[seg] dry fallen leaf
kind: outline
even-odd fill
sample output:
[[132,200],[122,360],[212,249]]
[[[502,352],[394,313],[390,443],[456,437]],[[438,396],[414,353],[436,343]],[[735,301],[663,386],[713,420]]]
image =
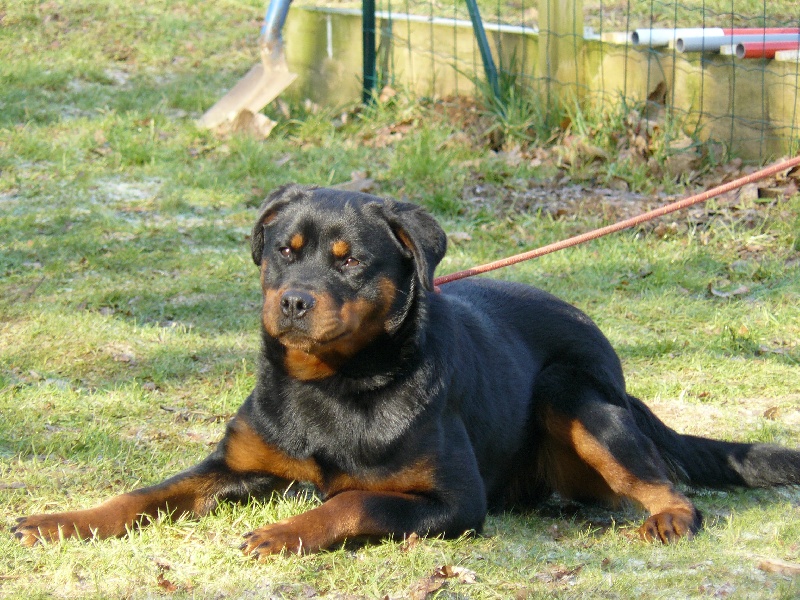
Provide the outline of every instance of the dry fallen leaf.
[[24,489],[26,488],[26,484],[22,482],[15,482],[9,482],[11,483],[0,482],[0,490],[13,490]]
[[557,541],[564,538],[565,535],[559,524],[555,523],[549,527],[548,532],[551,538],[555,541]]
[[383,87],[379,95],[378,99],[380,103],[384,103],[393,98],[397,95],[397,91],[388,85]]
[[759,193],[758,186],[754,183],[744,185],[740,188],[738,194],[738,198],[740,202],[753,202],[759,199]]
[[165,591],[169,593],[173,593],[178,590],[178,586],[173,583],[165,578],[163,573],[159,572],[157,576],[157,583],[158,587]]
[[717,598],[727,598],[736,591],[736,587],[730,583],[713,584],[709,583],[700,584],[699,590],[705,595]]
[[413,584],[408,591],[408,597],[412,600],[425,600],[429,595],[443,587],[445,583],[445,579],[435,576],[431,576],[420,580]]
[[420,537],[417,533],[413,532],[407,536],[402,545],[400,549],[404,552],[408,552],[420,543]]
[[460,566],[448,565],[442,565],[435,569],[433,575],[420,580],[413,584],[408,591],[408,596],[413,600],[424,600],[430,594],[437,591],[443,587],[448,579],[457,579],[458,582],[464,584],[474,584],[478,580],[475,572]]
[[475,572],[460,566],[444,565],[436,568],[434,575],[440,577],[448,579],[453,578],[457,578],[460,583],[471,584],[477,582],[477,576]]
[[781,560],[779,559],[764,559],[759,562],[758,568],[763,571],[773,573],[790,576],[795,576],[800,575],[800,564]]
[[708,289],[710,295],[721,298],[730,298],[747,294],[751,291],[747,286],[742,285],[735,289],[731,291],[727,292],[718,290],[714,288],[712,284],[709,284]]
[[582,569],[584,565],[580,564],[573,568],[570,568],[558,565],[553,565],[549,567],[547,572],[537,573],[536,578],[545,583],[569,583],[575,581],[577,575]]
[[456,232],[452,232],[447,236],[450,241],[457,244],[457,243],[468,242],[472,240],[472,236],[469,233],[461,231]]
[[260,139],[264,139],[268,137],[277,123],[260,113],[254,113],[244,108],[236,117],[233,121],[225,121],[214,129],[214,133],[220,136],[225,136],[233,132],[240,132],[248,134]]

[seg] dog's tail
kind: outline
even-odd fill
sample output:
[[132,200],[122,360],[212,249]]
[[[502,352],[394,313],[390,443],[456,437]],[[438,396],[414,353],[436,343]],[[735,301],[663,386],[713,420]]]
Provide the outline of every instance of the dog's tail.
[[791,484],[800,484],[800,451],[788,449],[776,445],[759,443],[737,443],[679,434],[658,419],[646,405],[636,398],[629,396],[634,417],[640,429],[653,440],[676,480],[700,487],[722,488],[731,486],[754,487],[767,487]]

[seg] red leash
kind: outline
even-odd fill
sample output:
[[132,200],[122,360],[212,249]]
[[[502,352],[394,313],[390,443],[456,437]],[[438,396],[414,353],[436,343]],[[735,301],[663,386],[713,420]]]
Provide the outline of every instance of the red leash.
[[460,279],[481,274],[535,258],[641,224],[645,222],[710,199],[748,184],[800,165],[800,156],[785,160],[704,192],[694,195],[642,214],[610,225],[529,251],[479,266],[439,277],[434,280],[434,286],[439,286]]

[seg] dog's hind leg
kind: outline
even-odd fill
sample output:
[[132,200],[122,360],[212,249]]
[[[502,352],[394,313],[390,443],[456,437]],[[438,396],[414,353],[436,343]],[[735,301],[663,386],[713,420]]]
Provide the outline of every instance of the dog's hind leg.
[[630,499],[641,506],[651,514],[639,530],[645,540],[658,540],[668,543],[685,536],[690,538],[701,526],[701,516],[690,501],[673,486],[667,467],[653,442],[640,431],[626,403],[626,397],[611,390],[600,390],[601,384],[571,367],[550,367],[538,386],[536,404],[543,442],[539,456],[540,466],[553,487],[566,497],[615,501],[621,498]]

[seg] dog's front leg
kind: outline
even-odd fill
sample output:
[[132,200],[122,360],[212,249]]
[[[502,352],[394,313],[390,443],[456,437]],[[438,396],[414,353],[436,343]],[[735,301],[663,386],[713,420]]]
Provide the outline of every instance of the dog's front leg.
[[160,512],[175,515],[202,516],[213,510],[221,499],[243,500],[250,496],[263,496],[292,479],[302,479],[309,474],[309,468],[299,468],[305,463],[290,460],[275,449],[265,444],[249,423],[247,415],[241,412],[228,424],[226,435],[212,454],[200,464],[161,483],[117,496],[93,508],[67,512],[35,515],[21,519],[12,530],[23,545],[30,546],[40,541],[53,541],[63,538],[78,537],[83,539],[122,536],[136,523],[146,523],[157,517]]
[[[260,558],[286,551],[292,553],[311,553],[331,547],[348,539],[361,538],[383,538],[393,536],[399,538],[417,532],[422,535],[430,533],[443,533],[450,536],[462,534],[468,528],[461,525],[445,529],[444,523],[453,520],[449,517],[450,511],[445,503],[425,496],[410,493],[352,490],[338,494],[312,510],[259,528],[245,536],[246,540],[241,548],[245,554]],[[479,521],[475,527],[480,527]]]
[[[439,447],[441,454],[431,454],[382,479],[341,477],[351,485],[342,488],[319,506],[307,512],[261,527],[246,535],[246,541],[241,547],[244,553],[260,558],[285,551],[293,553],[312,553],[354,538],[401,538],[412,533],[423,535],[441,535],[452,538],[469,531],[480,532],[487,512],[486,493],[466,430],[459,419],[450,419],[443,423],[443,432],[429,431],[423,436],[425,440],[447,440]],[[334,477],[333,484],[335,490],[337,481]]]
[[61,538],[77,537],[82,539],[115,537],[123,535],[137,523],[146,523],[158,516],[159,512],[178,517],[182,515],[202,516],[214,509],[220,498],[246,498],[250,493],[264,492],[274,488],[282,480],[261,474],[245,474],[231,471],[218,451],[202,463],[159,484],[120,495],[92,508],[67,512],[34,515],[19,519],[19,523],[11,530],[23,545],[31,546],[41,541],[55,541]]

